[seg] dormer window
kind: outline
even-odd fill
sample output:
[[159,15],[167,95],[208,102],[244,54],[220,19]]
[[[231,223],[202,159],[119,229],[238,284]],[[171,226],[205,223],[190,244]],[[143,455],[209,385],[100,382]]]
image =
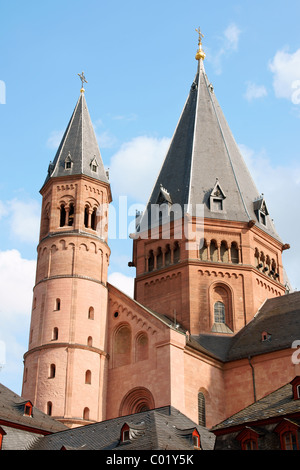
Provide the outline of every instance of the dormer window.
[[199,432],[195,429],[192,434],[192,439],[194,448],[199,449],[200,449],[200,437]]
[[153,205],[152,210],[155,213],[151,213],[151,217],[153,217],[153,220],[158,220],[160,224],[161,223],[165,223],[169,222],[170,218],[170,213],[172,206],[172,199],[169,192],[161,184],[160,186],[160,190],[158,195],[156,205]]
[[290,383],[291,383],[293,390],[293,396],[294,400],[300,400],[300,376],[296,376]]
[[32,415],[32,410],[33,406],[31,402],[29,401],[24,404],[24,415],[27,416],[31,417]]
[[256,215],[258,222],[265,226],[267,225],[267,217],[269,214],[265,201],[262,194],[258,199],[254,201],[254,211]]
[[71,156],[70,152],[69,152],[65,160],[65,169],[71,169],[72,167],[73,162]]
[[222,212],[224,209],[224,202],[226,198],[226,196],[220,185],[218,178],[217,177],[215,185],[210,195],[210,210],[213,212]]
[[128,424],[126,423],[125,423],[122,428],[121,431],[121,435],[120,442],[122,443],[130,441],[130,428]]
[[92,172],[97,172],[98,168],[98,164],[96,158],[94,158],[91,162],[90,164]]
[[269,332],[263,331],[262,334],[261,338],[262,342],[271,341],[271,334],[267,333]]
[[6,432],[2,429],[4,428],[0,427],[0,451],[2,448],[3,436],[7,435],[6,434]]

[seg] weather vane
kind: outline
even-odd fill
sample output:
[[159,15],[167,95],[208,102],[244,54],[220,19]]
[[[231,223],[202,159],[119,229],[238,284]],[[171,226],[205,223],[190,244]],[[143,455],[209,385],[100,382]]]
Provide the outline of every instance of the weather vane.
[[79,76],[82,83],[82,87],[81,90],[84,91],[84,87],[83,89],[84,83],[88,83],[85,77],[84,72],[83,72],[80,74],[77,75]]

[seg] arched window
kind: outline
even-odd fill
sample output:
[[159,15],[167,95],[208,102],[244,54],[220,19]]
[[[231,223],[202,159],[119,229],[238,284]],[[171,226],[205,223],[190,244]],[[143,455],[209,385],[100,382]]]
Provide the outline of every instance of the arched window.
[[203,393],[199,391],[198,396],[198,424],[205,427],[206,425],[206,418],[205,401],[205,397]]
[[75,213],[74,205],[75,204],[71,203],[69,208],[68,221],[68,226],[73,226],[74,220],[74,211]]
[[227,245],[223,240],[220,247],[220,251],[221,261],[227,263],[229,259],[228,254],[228,249]]
[[85,373],[85,384],[91,384],[91,371],[89,370],[88,369]]
[[153,271],[154,267],[154,255],[152,250],[151,250],[149,255],[148,262],[148,270],[149,272]]
[[161,268],[163,263],[163,256],[161,248],[159,246],[157,253],[157,269]]
[[88,407],[85,407],[83,411],[83,419],[85,420],[89,420],[90,415],[90,411]]
[[214,322],[217,323],[225,323],[225,306],[223,302],[217,301],[214,305]]
[[60,207],[60,227],[64,227],[66,222],[66,212],[64,204],[63,203]]
[[231,259],[232,263],[237,264],[239,263],[239,252],[237,244],[234,241],[231,246]]
[[121,325],[116,332],[114,337],[113,348],[113,363],[114,367],[123,366],[131,362],[131,328],[127,325]]
[[165,266],[166,266],[170,265],[171,261],[171,252],[170,245],[167,245],[165,255]]
[[94,308],[91,306],[88,311],[88,319],[94,320]]
[[147,389],[142,387],[137,387],[128,392],[123,399],[120,406],[119,415],[123,416],[150,410],[155,408],[155,404],[154,399],[151,392]]
[[52,336],[52,340],[57,340],[58,338],[58,328],[56,327],[53,328]]
[[47,402],[46,413],[47,415],[52,416],[52,402],[50,401]]
[[96,230],[97,226],[97,208],[94,208],[92,213],[91,216],[91,228],[94,230]]
[[55,302],[55,310],[59,311],[61,307],[61,302],[59,298],[57,298]]
[[208,259],[208,249],[206,240],[203,240],[203,244],[200,248],[199,254],[200,258],[200,260],[207,261]]
[[88,228],[89,216],[89,210],[88,206],[86,206],[84,212],[84,226]]
[[233,308],[232,293],[230,288],[227,284],[223,283],[217,283],[212,286],[210,293],[211,319],[212,327],[212,331],[219,332],[232,332],[234,327],[233,324]]
[[93,341],[92,342],[92,338],[90,335],[87,340],[87,345],[90,347],[92,347]]
[[56,373],[56,368],[55,364],[51,364],[50,367],[49,374],[49,378],[54,378]]
[[210,257],[211,261],[216,262],[218,261],[218,251],[217,246],[215,241],[211,241],[210,246]]
[[146,333],[141,333],[137,336],[135,344],[135,359],[136,361],[140,361],[148,359],[148,337]]
[[178,263],[180,259],[180,247],[178,242],[177,241],[174,248],[173,261],[174,263]]

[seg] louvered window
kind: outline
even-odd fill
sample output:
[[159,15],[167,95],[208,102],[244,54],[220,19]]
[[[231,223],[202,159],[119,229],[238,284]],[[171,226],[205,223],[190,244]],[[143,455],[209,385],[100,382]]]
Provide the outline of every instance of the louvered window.
[[205,427],[206,425],[206,420],[205,401],[204,393],[200,392],[198,394],[198,424]]

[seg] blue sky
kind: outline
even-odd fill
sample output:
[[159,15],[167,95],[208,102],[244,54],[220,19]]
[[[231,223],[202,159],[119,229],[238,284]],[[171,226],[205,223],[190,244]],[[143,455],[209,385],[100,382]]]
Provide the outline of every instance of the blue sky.
[[[284,255],[284,263],[293,287],[300,287],[299,261],[297,233],[299,229],[300,171],[299,151],[300,99],[300,39],[299,28],[300,4],[298,0],[215,1],[211,4],[200,0],[121,1],[86,0],[12,1],[0,4],[0,265],[0,359],[4,363],[0,375],[0,382],[20,394],[21,390],[23,355],[27,348],[41,201],[39,191],[45,178],[49,162],[53,160],[60,137],[66,126],[79,96],[80,82],[77,74],[84,70],[88,82],[85,95],[98,140],[105,167],[110,169],[110,178],[116,211],[119,197],[127,196],[128,209],[145,203],[153,185],[164,154],[174,131],[196,71],[197,29],[200,25],[204,34],[203,47],[206,53],[205,68],[222,108],[260,192],[265,194],[270,213],[284,242],[291,244],[291,250]],[[110,280],[125,290],[131,287],[134,271],[126,266],[131,257],[131,240],[110,239],[111,250]]]

